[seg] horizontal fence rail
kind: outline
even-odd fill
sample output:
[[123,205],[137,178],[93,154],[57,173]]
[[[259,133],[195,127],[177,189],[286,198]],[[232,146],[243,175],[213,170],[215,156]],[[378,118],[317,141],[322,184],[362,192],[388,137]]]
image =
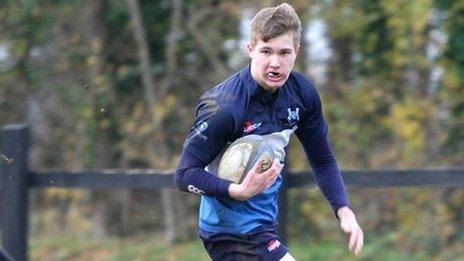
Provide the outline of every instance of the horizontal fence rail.
[[[173,170],[164,171],[149,169],[115,170],[109,168],[108,170],[92,171],[75,171],[71,172],[57,171],[30,172],[30,187],[52,187],[73,188],[108,189],[120,188],[131,189],[141,188],[148,189],[175,188],[173,180]],[[455,167],[452,168],[395,169],[349,170],[341,171],[346,185],[353,188],[366,187],[378,188],[387,187],[409,187],[413,186],[426,187],[464,187],[464,167]],[[288,189],[315,186],[315,181],[311,172],[299,172],[291,173],[284,173]]]
[[[369,187],[375,188],[390,187],[409,187],[413,186],[426,187],[447,187],[451,188],[464,187],[464,167],[453,167],[451,168],[433,168],[411,169],[396,169],[346,170],[342,170],[342,173],[346,186],[355,188],[362,187],[364,188]],[[314,185],[314,177],[308,173],[301,172],[297,173],[288,173],[288,188],[299,188],[303,186]]]
[[31,172],[30,183],[30,187],[50,187],[73,188],[104,189],[118,189],[116,188],[133,189],[142,188],[149,189],[174,188],[174,183],[172,171],[168,172],[148,169],[146,170],[108,170],[98,171],[64,172],[53,171],[49,172]]

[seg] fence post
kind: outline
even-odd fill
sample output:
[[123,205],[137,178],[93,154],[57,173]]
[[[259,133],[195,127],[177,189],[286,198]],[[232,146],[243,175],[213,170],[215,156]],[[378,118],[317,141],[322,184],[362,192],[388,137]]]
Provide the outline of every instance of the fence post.
[[279,237],[283,242],[285,244],[288,246],[287,237],[287,227],[288,205],[288,178],[286,174],[288,174],[288,168],[286,164],[282,172],[282,185],[279,192],[278,204],[279,208],[278,214],[278,218],[277,233]]
[[28,193],[29,173],[27,161],[29,141],[29,128],[25,125],[15,124],[2,127],[1,132],[1,153],[2,195],[2,242],[5,249],[12,257],[14,260],[19,261],[27,260],[27,241],[28,219]]

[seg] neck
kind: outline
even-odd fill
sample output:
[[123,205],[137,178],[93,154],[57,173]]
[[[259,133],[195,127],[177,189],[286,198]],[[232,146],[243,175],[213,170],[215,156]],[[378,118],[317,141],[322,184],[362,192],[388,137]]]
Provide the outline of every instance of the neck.
[[275,93],[277,91],[278,87],[277,88],[273,88],[266,85],[265,83],[258,80],[259,78],[257,74],[256,76],[256,72],[253,69],[253,65],[251,65],[251,70],[250,68],[252,79],[256,82],[258,86],[267,91],[271,93]]

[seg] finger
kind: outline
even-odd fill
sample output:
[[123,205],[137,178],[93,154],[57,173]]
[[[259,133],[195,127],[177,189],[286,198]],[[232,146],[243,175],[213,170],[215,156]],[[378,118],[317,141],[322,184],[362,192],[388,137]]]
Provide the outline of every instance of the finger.
[[279,175],[278,176],[278,172],[276,172],[269,178],[267,187],[271,187],[275,182],[277,179]]
[[281,162],[275,161],[274,160],[273,166],[274,164],[274,168],[271,174],[270,173],[270,178],[273,183],[278,177],[281,172],[281,171],[283,168],[283,164],[279,163]]
[[283,167],[283,163],[282,165],[279,160],[280,159],[274,158],[273,163],[273,165],[277,167],[278,168],[279,168]]
[[352,251],[355,255],[359,254],[360,249],[360,245],[362,241],[361,237],[362,231],[358,228],[354,228],[352,233],[353,241],[354,241],[352,246],[351,247],[350,251]]
[[250,177],[255,175],[255,174],[260,172],[258,171],[261,167],[264,161],[263,157],[261,157],[261,159],[260,157],[249,171],[247,174],[248,175],[244,178],[250,178]]
[[356,244],[357,236],[358,236],[355,230],[354,232],[350,227],[350,233],[349,231],[350,235],[349,244],[349,249],[352,253],[354,251]]
[[257,161],[252,168],[252,169],[254,172],[258,172],[258,171],[261,167],[264,162],[264,158],[262,157],[260,157]]
[[355,244],[353,248],[353,251],[352,251],[356,256],[359,255],[360,249],[360,235],[358,234]]
[[277,159],[277,163],[279,167],[278,166],[278,171],[277,171],[279,175],[283,169],[285,164],[280,163]]
[[279,161],[280,160],[274,159],[272,165],[273,168],[276,173],[279,174],[283,167],[283,163],[282,165]]
[[271,171],[266,174],[264,182],[266,183],[266,187],[268,188],[274,184],[278,176],[278,173],[274,170]]
[[278,176],[282,170],[284,165],[279,162],[279,160],[275,159],[274,159],[271,167],[273,172],[274,172],[273,175]]
[[356,256],[360,254],[364,243],[364,236],[362,231],[360,229],[359,234],[357,240],[357,246],[356,244],[355,254]]
[[274,173],[273,178],[275,180],[279,177],[280,173],[280,170],[278,170]]
[[261,173],[262,175],[266,176],[270,176],[274,173],[273,172],[277,170],[278,166],[275,161],[273,161],[269,168],[265,171]]
[[272,186],[275,182],[278,177],[279,177],[280,171],[281,170],[283,166],[277,161],[273,161],[272,168],[266,174],[266,179],[265,177],[266,184],[266,188],[268,188]]

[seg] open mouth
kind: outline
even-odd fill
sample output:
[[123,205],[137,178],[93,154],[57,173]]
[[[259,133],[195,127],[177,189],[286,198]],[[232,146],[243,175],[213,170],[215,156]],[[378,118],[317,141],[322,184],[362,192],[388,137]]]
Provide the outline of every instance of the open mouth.
[[276,72],[268,72],[266,75],[269,79],[273,81],[277,81],[282,80],[280,79],[284,76],[280,73]]

